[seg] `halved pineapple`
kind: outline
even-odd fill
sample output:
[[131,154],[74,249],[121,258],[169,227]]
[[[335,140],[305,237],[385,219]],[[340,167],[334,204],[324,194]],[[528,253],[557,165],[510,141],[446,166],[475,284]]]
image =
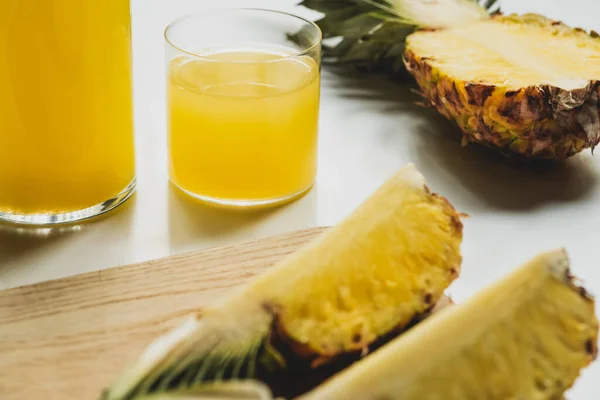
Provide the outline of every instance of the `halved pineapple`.
[[394,73],[406,68],[415,78],[425,98],[444,116],[457,123],[463,133],[463,144],[474,142],[496,149],[508,155],[530,158],[561,160],[600,143],[600,39],[595,32],[587,33],[537,14],[503,15],[497,12],[495,0],[302,0],[301,5],[326,15],[315,22],[321,27],[325,39],[342,38],[337,44],[324,46],[324,60],[334,63],[351,63],[370,68],[391,66]]
[[479,293],[461,305],[456,305],[424,321],[375,352],[296,400],[483,400],[532,399],[543,400],[558,400],[575,381],[581,370],[597,357],[598,323],[595,313],[594,302],[584,289],[574,284],[566,253],[560,249],[540,254],[509,275]]
[[452,281],[458,276],[461,262],[462,226],[459,215],[447,200],[429,191],[422,176],[412,164],[393,176],[337,226],[330,228],[312,243],[290,257],[216,308],[191,319],[185,324],[155,341],[133,365],[125,371],[103,395],[106,400],[134,399],[149,395],[173,394],[197,390],[206,383],[220,380],[267,379],[270,373],[300,365],[311,370],[342,355],[365,352],[379,339],[402,330],[432,309]]
[[595,145],[600,141],[600,39],[539,15],[528,14],[521,16],[495,16],[491,18],[441,30],[415,32],[407,37],[405,55],[407,68],[414,76],[423,94],[440,113],[458,124],[463,132],[464,142],[475,142],[500,149],[508,153],[537,158],[563,159]]

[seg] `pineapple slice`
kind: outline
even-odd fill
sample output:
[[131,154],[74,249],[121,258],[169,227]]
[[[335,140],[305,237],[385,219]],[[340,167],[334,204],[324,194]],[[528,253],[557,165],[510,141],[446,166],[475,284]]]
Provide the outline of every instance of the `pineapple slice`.
[[135,363],[122,374],[103,394],[104,400],[120,400],[179,393],[183,390],[197,389],[207,383],[219,380],[267,379],[270,374],[300,365],[309,371],[350,353],[363,354],[382,337],[400,332],[432,309],[452,281],[458,276],[461,262],[462,223],[459,215],[447,200],[429,191],[422,176],[412,164],[394,175],[342,222],[290,257],[216,308],[206,312],[200,317],[192,317],[186,323],[153,342]]
[[324,60],[336,64],[350,63],[370,69],[391,68],[393,72],[404,72],[404,67],[415,79],[423,95],[438,112],[458,125],[463,133],[463,144],[473,142],[495,149],[506,155],[539,159],[563,160],[588,148],[594,148],[600,141],[600,39],[595,32],[588,33],[537,14],[503,15],[497,11],[497,0],[335,0],[304,0],[299,4],[326,15],[316,22],[322,30],[324,39],[341,38],[335,46],[324,45]]
[[583,288],[576,286],[570,273],[567,255],[562,249],[541,254],[511,274],[462,304],[450,308],[423,322],[357,363],[296,400],[373,400],[378,399],[427,400],[493,400],[518,399],[545,400],[560,399],[566,389],[572,386],[581,370],[597,357],[598,326],[593,301]]
[[473,142],[500,149],[505,153],[535,158],[564,159],[600,142],[600,40],[585,33],[538,15],[528,14],[521,16],[495,16],[489,19],[447,29],[415,32],[407,37],[405,55],[407,68],[415,78],[423,94],[441,114],[457,123],[463,132],[463,142]]

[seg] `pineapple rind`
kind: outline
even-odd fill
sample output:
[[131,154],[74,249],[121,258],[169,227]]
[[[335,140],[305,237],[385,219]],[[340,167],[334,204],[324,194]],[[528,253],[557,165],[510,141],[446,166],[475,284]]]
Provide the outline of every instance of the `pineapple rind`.
[[[394,331],[400,331],[418,317],[430,311],[459,273],[461,261],[462,224],[458,213],[446,199],[429,191],[421,174],[411,165],[392,177],[346,219],[319,238],[305,251],[298,252],[287,260],[284,267],[257,280],[248,290],[247,295],[238,298],[261,297],[275,311],[277,335],[297,353],[314,360],[315,365],[345,353],[363,351],[380,337]],[[315,260],[319,260],[320,268],[306,268]],[[338,259],[340,254],[344,254],[344,259]],[[371,218],[377,213],[378,219]]]
[[402,329],[410,323],[427,315],[459,273],[461,260],[462,225],[459,214],[447,200],[429,191],[422,176],[411,163],[386,181],[350,215],[306,246],[214,308],[205,312],[199,319],[192,318],[183,326],[156,340],[103,394],[102,400],[131,400],[148,395],[167,394],[198,387],[221,378],[225,380],[260,379],[295,363],[305,368],[307,361],[316,366],[337,356],[365,350],[376,340]]
[[[416,32],[408,37],[404,56],[407,69],[414,77],[423,94],[441,115],[456,123],[463,133],[463,144],[471,142],[499,150],[507,155],[527,158],[561,160],[572,156],[587,148],[594,148],[600,141],[600,126],[597,118],[600,113],[600,82],[595,80],[589,82],[586,86],[573,90],[567,90],[547,85],[535,85],[517,89],[505,86],[463,80],[447,75],[425,57],[421,57],[417,48],[412,46],[411,36],[425,33]],[[588,40],[597,40],[595,34],[589,35],[584,31],[571,28],[561,23],[536,14],[493,16],[492,20],[506,23],[527,24],[543,27],[564,35],[579,35]]]
[[373,400],[378,399],[397,400],[497,400],[516,399],[549,400],[561,399],[565,391],[573,385],[581,370],[597,357],[598,325],[594,302],[584,289],[574,284],[566,253],[560,249],[540,254],[507,276],[483,290],[461,305],[455,306],[421,323],[411,330],[395,339],[370,356],[356,363],[296,400]]

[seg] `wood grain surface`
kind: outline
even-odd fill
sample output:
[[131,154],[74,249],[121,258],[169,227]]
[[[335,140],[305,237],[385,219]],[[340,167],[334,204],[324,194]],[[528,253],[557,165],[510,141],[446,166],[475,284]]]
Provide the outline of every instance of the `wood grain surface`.
[[246,282],[321,233],[326,228],[313,228],[238,245],[223,247],[89,273],[0,292],[0,400],[96,400],[103,387],[110,383],[125,365],[140,354],[146,345],[156,337],[177,324],[190,313],[198,311],[226,295],[229,290]]

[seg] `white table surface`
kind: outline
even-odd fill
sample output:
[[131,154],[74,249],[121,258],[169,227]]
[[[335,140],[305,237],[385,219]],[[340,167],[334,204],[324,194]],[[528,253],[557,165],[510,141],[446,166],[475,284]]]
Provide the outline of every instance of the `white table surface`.
[[[335,224],[351,211],[389,176],[408,162],[414,162],[426,177],[431,187],[448,198],[461,211],[472,215],[465,221],[463,249],[464,258],[462,275],[451,288],[452,297],[460,301],[541,251],[564,245],[571,257],[574,273],[584,280],[593,293],[600,294],[600,264],[596,257],[600,243],[600,155],[592,156],[588,151],[572,159],[563,167],[526,169],[508,165],[490,152],[472,147],[461,148],[451,126],[430,112],[417,109],[407,102],[406,90],[382,77],[342,78],[325,68],[322,95],[318,183],[307,196],[285,207],[261,213],[239,214],[200,207],[172,194],[167,181],[165,141],[163,30],[167,23],[179,16],[213,6],[256,6],[296,12],[309,17],[315,15],[295,8],[296,1],[285,0],[241,1],[175,0],[133,0],[134,60],[138,171],[138,192],[128,203],[106,217],[73,230],[47,230],[33,231],[0,225],[0,289],[7,288],[220,245],[235,243],[308,227]],[[600,3],[595,0],[504,0],[501,5],[506,12],[536,11],[577,26],[599,30]],[[600,362],[586,369],[569,396],[570,400],[600,399],[600,390],[594,382],[600,380]]]

